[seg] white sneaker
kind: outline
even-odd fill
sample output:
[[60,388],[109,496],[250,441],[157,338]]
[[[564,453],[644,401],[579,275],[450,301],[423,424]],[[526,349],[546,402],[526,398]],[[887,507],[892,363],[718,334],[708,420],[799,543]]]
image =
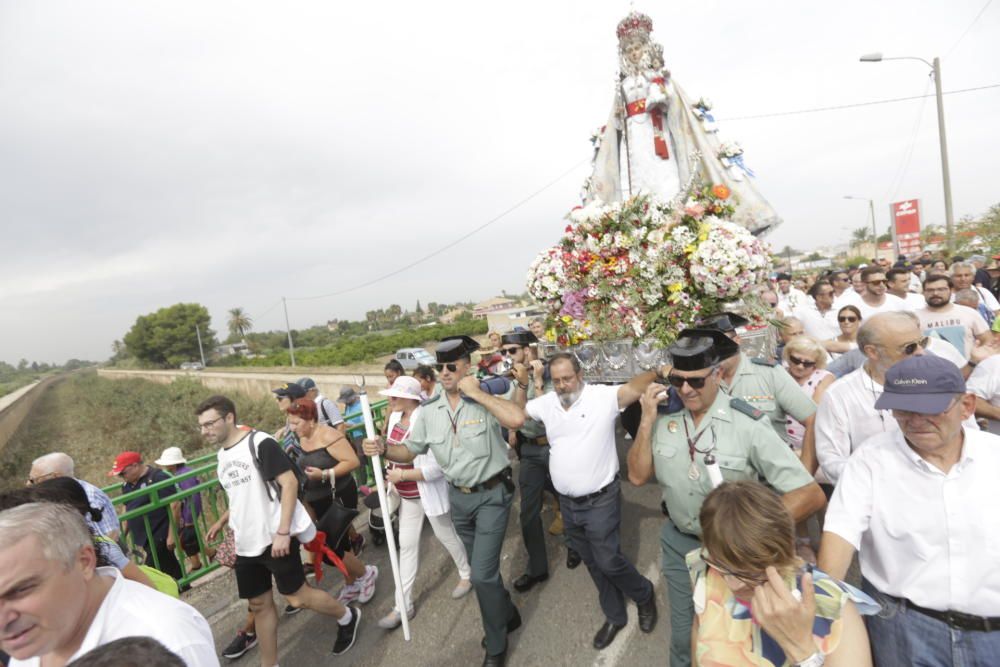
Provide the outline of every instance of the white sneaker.
[[459,599],[463,597],[472,590],[472,585],[470,580],[466,579],[461,579],[458,585],[452,590],[451,597],[454,599]]
[[[378,621],[378,626],[384,629],[391,630],[401,625],[402,617],[399,611],[394,608],[391,612]],[[412,620],[414,616],[414,611],[410,610],[407,615],[408,620]]]
[[367,565],[365,575],[354,583],[359,586],[359,594],[357,598],[359,603],[367,603],[373,597],[375,589],[375,584],[379,574],[378,568],[373,565]]

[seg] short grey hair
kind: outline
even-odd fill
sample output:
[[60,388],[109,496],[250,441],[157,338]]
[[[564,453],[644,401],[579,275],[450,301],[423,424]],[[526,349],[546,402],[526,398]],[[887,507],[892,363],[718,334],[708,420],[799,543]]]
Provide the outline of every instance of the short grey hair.
[[954,300],[956,303],[962,301],[969,301],[974,302],[978,305],[981,296],[974,290],[970,288],[966,288],[957,291],[954,295]]
[[0,549],[8,548],[29,537],[35,536],[42,547],[42,554],[45,559],[69,566],[74,562],[81,548],[88,545],[93,546],[92,536],[81,514],[67,505],[44,502],[26,504],[0,512]]
[[953,276],[956,269],[961,268],[967,269],[973,272],[977,269],[969,262],[963,261],[953,263],[950,268]]
[[63,476],[75,477],[75,464],[73,459],[69,455],[62,452],[52,452],[44,455],[35,459],[32,463],[32,467],[44,468],[46,473],[57,473]]

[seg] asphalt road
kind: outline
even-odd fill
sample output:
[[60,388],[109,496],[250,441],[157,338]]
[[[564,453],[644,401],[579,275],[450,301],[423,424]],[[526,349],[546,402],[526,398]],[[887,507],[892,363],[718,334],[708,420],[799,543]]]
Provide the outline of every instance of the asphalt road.
[[[608,648],[599,652],[592,647],[592,638],[604,620],[598,604],[596,590],[584,565],[572,570],[565,568],[566,551],[561,538],[546,534],[550,566],[550,579],[524,594],[514,592],[510,583],[525,571],[527,559],[520,534],[517,499],[512,507],[503,551],[501,573],[523,618],[523,626],[509,637],[508,664],[512,666],[565,665],[666,665],[669,627],[664,581],[659,569],[659,534],[663,519],[659,509],[660,494],[655,483],[639,488],[623,483],[622,541],[625,554],[656,586],[660,619],[653,633],[646,635],[638,630],[635,605],[629,603],[629,623]],[[362,606],[362,623],[355,646],[346,654],[334,657],[330,652],[336,633],[335,620],[305,610],[293,616],[281,618],[278,629],[280,662],[284,666],[315,665],[373,666],[387,664],[458,666],[482,664],[482,624],[474,593],[456,601],[449,594],[459,579],[450,558],[425,524],[421,545],[421,562],[414,593],[416,616],[411,622],[412,641],[404,641],[401,628],[386,632],[375,623],[393,607],[394,586],[386,546],[376,547],[369,541],[361,559],[381,569],[374,599]],[[193,592],[191,601],[209,616],[220,654],[245,619],[245,605],[236,599],[234,578],[227,573]],[[336,593],[343,581],[338,572],[329,566],[321,587]],[[256,647],[232,664],[258,665],[260,657]],[[628,441],[619,437],[619,453],[623,472]],[[548,503],[542,517],[547,528],[553,515]],[[286,605],[280,596],[276,596],[280,611]]]

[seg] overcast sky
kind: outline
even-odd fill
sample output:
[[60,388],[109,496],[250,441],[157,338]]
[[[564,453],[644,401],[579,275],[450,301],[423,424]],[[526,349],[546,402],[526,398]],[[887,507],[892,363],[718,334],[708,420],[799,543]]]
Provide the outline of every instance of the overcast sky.
[[[368,309],[430,301],[478,300],[523,288],[525,270],[535,254],[556,241],[588,171],[589,135],[608,117],[617,62],[615,25],[630,9],[626,2],[382,3],[280,2],[54,2],[0,2],[0,215],[4,231],[0,272],[0,360],[104,359],[138,316],[178,302],[203,302],[224,337],[227,308],[245,307],[259,331],[284,326],[280,298],[287,295],[292,327],[304,327],[334,318],[360,319]],[[842,196],[873,197],[881,233],[888,225],[888,201],[920,197],[928,223],[944,222],[934,99],[765,119],[724,121],[729,118],[933,93],[925,65],[912,61],[859,64],[861,53],[942,57],[945,91],[1000,83],[1000,6],[992,5],[962,38],[986,0],[800,2],[784,0],[762,3],[681,1],[636,3],[651,16],[672,75],[692,97],[712,97],[724,136],[741,141],[759,186],[786,221],[768,240],[803,248],[841,242],[867,221],[866,205]],[[955,215],[978,214],[1000,200],[995,164],[1000,150],[1000,88],[945,96]],[[551,187],[451,250],[397,276],[338,297],[292,300],[343,291],[382,276],[467,234],[568,172]]]

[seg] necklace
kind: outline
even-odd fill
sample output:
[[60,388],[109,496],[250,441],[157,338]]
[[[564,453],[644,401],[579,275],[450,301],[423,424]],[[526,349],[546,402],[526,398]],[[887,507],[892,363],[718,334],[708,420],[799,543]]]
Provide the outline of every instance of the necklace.
[[[875,403],[881,395],[882,392],[878,392],[875,388],[874,384],[874,380],[865,368],[864,373],[868,380],[869,384],[868,388],[872,394],[873,398],[873,409]],[[880,420],[881,428],[884,433],[885,430],[885,418],[884,411],[875,409],[876,413]]]
[[[710,427],[705,429],[694,438],[691,438],[687,422],[687,414],[683,419],[686,440],[688,445],[690,461],[690,465],[688,471],[688,478],[693,481],[700,479],[701,474],[695,462],[695,453],[705,454],[705,461],[706,465],[711,465],[715,463],[714,457],[711,453],[716,449],[715,440],[714,428]],[[697,448],[697,443],[705,433],[710,430],[712,431],[712,437],[713,441],[712,446],[707,449],[703,450]]]

